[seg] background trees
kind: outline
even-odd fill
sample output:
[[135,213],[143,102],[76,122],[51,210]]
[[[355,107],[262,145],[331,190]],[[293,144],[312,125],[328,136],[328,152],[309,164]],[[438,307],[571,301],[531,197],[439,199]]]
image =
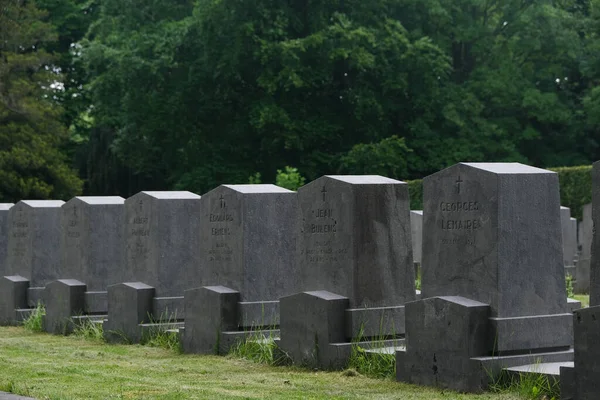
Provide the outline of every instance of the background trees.
[[[308,181],[326,173],[376,173],[403,179],[419,178],[459,161],[519,161],[542,167],[585,164],[599,158],[600,94],[597,84],[600,73],[600,0],[318,0],[199,0],[105,1],[55,0],[18,1],[0,0],[16,10],[36,9],[28,28],[45,29],[46,40],[38,34],[35,52],[22,34],[15,42],[40,58],[36,65],[53,76],[48,82],[64,82],[48,102],[43,88],[30,103],[49,104],[54,114],[44,114],[63,130],[52,145],[78,169],[86,193],[129,195],[139,190],[184,188],[202,193],[222,183],[246,183],[258,173],[264,182],[274,182],[276,172],[292,165]],[[36,140],[45,135],[32,127]],[[9,79],[0,73],[0,86]],[[7,124],[0,123],[0,132],[7,131]]]

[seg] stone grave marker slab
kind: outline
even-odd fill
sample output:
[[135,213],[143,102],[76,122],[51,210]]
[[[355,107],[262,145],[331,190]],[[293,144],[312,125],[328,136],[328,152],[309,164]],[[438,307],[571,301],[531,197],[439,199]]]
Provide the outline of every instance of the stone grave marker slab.
[[30,287],[42,287],[54,280],[61,278],[62,259],[60,249],[61,231],[60,227],[61,207],[65,202],[58,200],[21,200],[9,210],[8,220],[9,226],[8,253],[6,275],[18,275],[30,280]]
[[5,276],[7,258],[8,246],[9,229],[8,228],[8,215],[10,208],[15,204],[11,203],[0,203],[0,277]]
[[200,236],[200,251],[202,255],[202,278],[203,286],[223,286],[240,292],[241,300],[246,302],[276,300],[297,290],[299,281],[295,258],[297,211],[297,200],[295,192],[270,184],[256,185],[222,185],[202,196],[199,230]]
[[125,200],[125,264],[123,282],[141,282],[154,288],[156,297],[183,296],[184,290],[200,286],[200,252],[199,235],[200,195],[185,191],[173,191],[167,192],[143,191]]
[[492,317],[503,318],[567,313],[561,233],[558,179],[556,173],[516,163],[459,163],[424,179],[424,218],[422,290],[423,298],[438,296],[461,296],[491,305]]
[[78,280],[85,283],[88,291],[105,291],[108,285],[123,282],[123,263],[124,245],[123,239],[124,223],[124,198],[117,196],[95,197],[74,197],[63,205],[61,218],[62,230],[62,252],[64,259],[64,272],[61,278]]
[[298,189],[301,224],[298,252],[299,266],[302,276],[302,290],[327,291],[349,298],[351,308],[399,305],[415,299],[415,278],[413,262],[408,187],[404,182],[373,175],[359,176],[324,176]]

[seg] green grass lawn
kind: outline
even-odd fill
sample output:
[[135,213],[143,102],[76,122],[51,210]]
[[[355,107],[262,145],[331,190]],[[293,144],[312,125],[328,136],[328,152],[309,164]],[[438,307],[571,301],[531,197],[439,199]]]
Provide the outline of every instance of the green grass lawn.
[[346,376],[341,372],[310,371],[291,367],[272,367],[230,357],[183,355],[165,349],[136,345],[108,345],[98,341],[44,334],[32,333],[21,327],[0,327],[0,390],[45,399],[212,399],[365,399],[473,399],[516,400],[522,398],[510,393],[474,395],[468,395],[401,384],[391,380],[381,380],[358,376]]

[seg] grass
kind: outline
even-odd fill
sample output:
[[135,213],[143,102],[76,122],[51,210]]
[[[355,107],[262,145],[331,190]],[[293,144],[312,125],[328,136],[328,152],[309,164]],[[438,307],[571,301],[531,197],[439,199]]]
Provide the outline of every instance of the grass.
[[43,320],[46,313],[45,308],[41,303],[38,303],[36,307],[32,311],[28,318],[23,321],[23,326],[28,330],[32,332],[43,332]]
[[566,274],[565,279],[566,289],[566,293],[568,298],[573,298],[574,294],[573,278],[570,274]]
[[31,332],[21,327],[0,327],[0,390],[52,400],[57,399],[217,399],[351,399],[462,400],[522,400],[522,396],[512,393],[469,395],[420,387],[398,383],[391,380],[379,380],[353,374],[304,370],[293,367],[274,367],[229,357],[185,355],[161,348],[136,345],[110,345],[94,340],[87,340],[73,335],[65,337]]
[[589,307],[589,294],[584,294],[586,295],[581,294],[577,294],[572,297],[572,298],[581,302],[582,306],[582,308]]
[[246,338],[237,342],[234,346],[232,346],[229,353],[230,357],[233,357],[273,366],[280,365],[287,365],[291,364],[291,361],[287,355],[279,349],[275,343],[274,338],[271,334],[265,337],[261,332],[250,332]]
[[545,399],[552,400],[560,400],[560,386],[558,380],[554,379],[542,374],[514,374],[503,372],[490,387],[491,392],[504,393],[508,392],[517,394],[523,398],[533,400]]
[[73,330],[73,335],[81,338],[90,340],[94,340],[102,342],[104,341],[103,331],[103,327],[102,323],[96,322],[90,319],[84,319],[76,324]]

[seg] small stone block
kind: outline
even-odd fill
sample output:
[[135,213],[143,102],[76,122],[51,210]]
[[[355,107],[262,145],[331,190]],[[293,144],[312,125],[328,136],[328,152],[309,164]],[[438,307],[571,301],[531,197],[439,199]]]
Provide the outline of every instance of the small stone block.
[[16,309],[20,309],[27,308],[27,290],[29,286],[29,280],[20,276],[5,276],[0,278],[0,325],[12,325],[16,324]]
[[493,346],[489,320],[491,310],[489,305],[457,296],[445,296],[426,299],[405,304],[406,318],[410,322],[406,327],[406,352],[397,352],[397,380],[416,384],[446,388],[459,391],[472,392],[480,392],[485,385],[482,381],[475,362],[470,358],[488,354]]
[[280,346],[292,359],[295,363],[313,365],[328,368],[337,362],[337,356],[330,353],[330,343],[346,342],[346,316],[345,311],[349,306],[349,298],[325,291],[313,291],[295,294],[280,299],[280,327],[281,337]]
[[134,343],[141,341],[141,331],[138,324],[149,322],[152,312],[153,300],[155,289],[150,286],[140,282],[130,282],[108,286],[108,319],[104,326],[104,336],[107,341],[128,341]]
[[83,314],[85,307],[85,299],[86,285],[82,282],[72,279],[64,279],[49,283],[44,291],[45,299],[46,314],[44,318],[44,328],[47,332],[57,334],[67,334],[72,332],[73,326],[71,319],[72,316]]
[[275,326],[279,326],[279,301],[262,301],[258,302],[241,302],[238,304],[239,308],[239,321],[238,323],[240,327],[249,328],[255,328],[260,327],[271,328]]
[[85,312],[89,314],[106,314],[108,309],[108,291],[89,291],[85,293]]
[[598,378],[600,374],[600,306],[595,306],[575,311],[573,315],[574,333],[575,370],[576,380],[577,399],[600,399],[600,382]]
[[181,320],[185,319],[184,302],[184,296],[178,296],[176,297],[154,297],[153,302],[154,318],[163,322]]
[[576,395],[576,376],[574,367],[570,367],[560,366],[560,400],[577,400]]
[[221,332],[238,329],[238,303],[240,299],[240,292],[223,286],[207,286],[184,291],[185,312],[186,318],[183,339],[183,348],[186,353],[215,354],[219,352],[219,344]]
[[569,347],[572,343],[573,332],[572,317],[572,313],[563,313],[565,314],[542,315],[524,317],[504,318],[490,318],[492,329],[492,333],[496,338],[496,351],[501,353],[504,352],[536,350],[563,347]]
[[377,338],[385,336],[393,336],[405,334],[405,306],[397,306],[395,307],[387,307],[346,309],[346,318],[347,328],[346,336],[350,338],[355,338],[360,335],[364,338]]

